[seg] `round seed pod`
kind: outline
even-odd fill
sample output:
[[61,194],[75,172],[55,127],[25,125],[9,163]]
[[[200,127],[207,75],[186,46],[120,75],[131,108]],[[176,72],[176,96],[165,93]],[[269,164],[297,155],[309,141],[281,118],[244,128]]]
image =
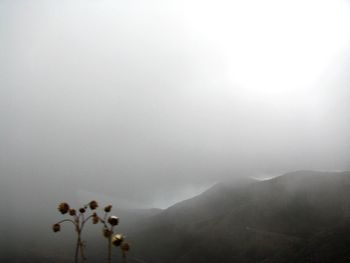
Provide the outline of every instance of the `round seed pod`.
[[61,228],[60,224],[57,223],[53,225],[52,228],[54,232],[59,232]]
[[110,216],[108,219],[108,223],[113,226],[114,226],[118,225],[119,221],[119,218],[115,216]]
[[89,206],[91,210],[95,210],[98,206],[98,203],[94,200],[90,202],[89,205]]
[[130,244],[127,242],[123,242],[121,246],[121,249],[124,251],[129,251],[130,249]]
[[99,218],[97,214],[95,212],[92,217],[93,224],[97,224],[99,222]]
[[60,203],[58,207],[58,209],[62,214],[66,214],[69,210],[69,206],[68,203],[62,202],[64,203]]
[[110,212],[112,208],[112,205],[109,205],[105,207],[104,210],[106,213]]
[[106,228],[105,229],[104,227],[103,232],[104,237],[109,238],[111,236],[112,232]]
[[70,215],[72,216],[76,215],[76,210],[74,209],[70,209],[69,212]]
[[81,213],[85,213],[86,209],[85,211],[85,208],[80,208],[79,211]]
[[120,246],[122,243],[124,239],[124,236],[120,234],[117,234],[113,236],[112,239],[112,244],[116,246]]

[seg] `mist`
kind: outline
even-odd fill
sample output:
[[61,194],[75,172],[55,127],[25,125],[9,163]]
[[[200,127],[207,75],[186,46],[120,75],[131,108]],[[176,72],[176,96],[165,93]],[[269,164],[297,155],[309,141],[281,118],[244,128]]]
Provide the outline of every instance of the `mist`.
[[41,201],[51,205],[64,198],[99,196],[103,199],[114,198],[126,207],[167,207],[178,201],[194,196],[216,183],[224,180],[246,176],[267,177],[294,170],[314,170],[327,171],[350,170],[350,102],[350,62],[350,1],[333,0],[281,1],[193,1],[118,1],[100,0],[40,1],[2,0],[0,4],[0,132],[1,192],[14,214],[18,203],[30,204]]

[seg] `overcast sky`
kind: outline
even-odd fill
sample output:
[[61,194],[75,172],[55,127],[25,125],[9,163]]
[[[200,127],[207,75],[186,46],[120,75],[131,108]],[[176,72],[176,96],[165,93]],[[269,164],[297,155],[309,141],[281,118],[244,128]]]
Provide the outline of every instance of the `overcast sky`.
[[175,1],[155,0],[36,0],[0,0],[0,135],[1,187],[13,193],[22,192],[24,198],[44,190],[58,197],[67,189],[81,195],[112,195],[133,206],[155,206],[162,207],[195,194],[218,181],[237,176],[267,176],[300,169],[331,170],[350,170],[350,52],[350,2],[343,0],[296,0],[292,1],[270,0],[179,0]]

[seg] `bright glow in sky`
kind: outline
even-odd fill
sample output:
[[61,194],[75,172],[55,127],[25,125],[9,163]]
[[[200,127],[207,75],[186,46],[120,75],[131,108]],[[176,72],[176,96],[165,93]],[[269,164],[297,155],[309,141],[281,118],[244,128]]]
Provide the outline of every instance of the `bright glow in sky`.
[[[349,104],[350,2],[343,0],[166,0],[39,0],[35,1],[1,0],[0,7],[0,105],[4,107],[0,112],[1,174],[7,175],[13,187],[19,187],[14,178],[20,178],[23,186],[38,181],[51,186],[52,177],[64,189],[67,178],[87,192],[99,192],[108,196],[118,192],[118,198],[133,204],[164,206],[198,193],[208,186],[228,177],[279,174],[286,171],[303,169],[330,170],[349,170],[350,138]],[[37,191],[18,191],[24,194]]]
[[227,76],[232,84],[234,94],[246,99],[262,101],[268,104],[274,104],[283,105],[294,99],[307,100],[316,95],[323,73],[331,67],[349,46],[350,40],[350,11],[349,2],[335,0],[302,0],[290,1],[270,0],[264,1],[254,0],[242,1],[206,2],[199,8],[194,5],[192,10],[201,9],[196,15],[189,18],[192,30],[208,41],[225,57],[227,65]]

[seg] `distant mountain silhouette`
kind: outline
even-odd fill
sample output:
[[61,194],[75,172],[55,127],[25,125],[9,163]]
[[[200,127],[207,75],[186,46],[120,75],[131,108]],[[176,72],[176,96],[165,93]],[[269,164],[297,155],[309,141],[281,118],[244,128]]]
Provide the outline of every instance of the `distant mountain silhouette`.
[[132,228],[128,229],[128,236],[134,246],[130,257],[141,258],[144,262],[159,263],[167,263],[246,262],[260,262],[264,263],[281,262],[350,262],[350,172],[331,173],[308,171],[299,171],[264,181],[248,179],[217,184],[202,194],[193,198],[179,203],[140,222]]
[[[121,219],[117,231],[126,234],[131,246],[128,263],[210,263],[214,262],[281,263],[329,263],[350,262],[350,172],[331,173],[308,171],[298,171],[264,181],[260,181],[250,178],[234,180],[217,184],[203,193],[191,199],[180,202],[167,209],[145,209],[117,210],[117,214]],[[27,221],[23,222],[16,218],[6,219],[6,213],[0,222],[10,227],[1,231],[0,244],[2,248],[0,255],[0,262],[37,263],[41,262],[64,263],[72,262],[74,235],[69,226],[65,226],[59,235],[51,232],[50,224],[57,216],[45,218],[47,225],[41,226],[38,218],[48,216],[37,209],[35,213],[26,213]],[[106,244],[101,232],[101,228],[90,225],[88,230],[84,235],[87,245],[88,262],[106,262]],[[117,248],[113,253],[115,262],[122,262]],[[16,228],[12,228],[10,222],[15,223]]]

